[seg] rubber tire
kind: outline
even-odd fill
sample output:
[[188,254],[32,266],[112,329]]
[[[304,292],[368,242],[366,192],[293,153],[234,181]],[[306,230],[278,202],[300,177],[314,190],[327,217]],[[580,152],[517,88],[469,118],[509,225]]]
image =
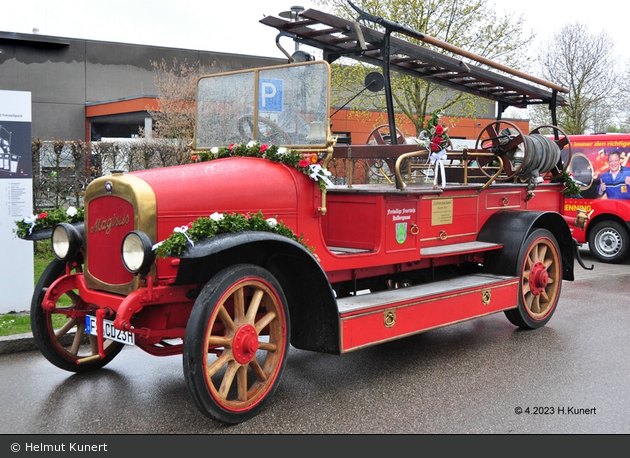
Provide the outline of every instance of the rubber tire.
[[[626,229],[619,222],[607,220],[599,222],[589,231],[589,249],[593,256],[598,260],[605,263],[621,263],[627,259],[630,247],[630,238]],[[598,243],[597,239],[606,235],[606,232],[613,237],[620,246],[614,253],[607,253],[600,248],[603,243]]]
[[[241,423],[257,415],[268,403],[278,386],[279,380],[286,364],[290,341],[290,323],[286,297],[279,283],[271,273],[258,265],[241,264],[229,267],[221,271],[208,282],[195,302],[185,331],[183,354],[183,367],[187,387],[198,409],[207,417],[229,424]],[[269,330],[269,344],[274,343],[278,352],[267,350],[263,364],[259,362],[266,376],[264,381],[253,375],[251,360],[245,363],[237,363],[237,340],[235,336],[248,325],[259,323],[258,317],[247,322],[237,320],[231,304],[236,291],[247,291],[243,306],[247,313],[251,289],[264,292],[260,302],[266,309],[266,313],[275,312],[275,317],[263,328]],[[221,384],[226,381],[226,374],[221,375],[222,370],[240,368],[245,367],[248,373],[246,400],[238,399],[239,395],[231,390],[241,379],[244,373],[238,372],[233,379],[228,379],[228,393],[220,393]],[[214,356],[208,349],[212,346],[207,340],[226,338],[230,341],[227,345],[215,345],[216,351],[221,352],[215,361]],[[223,310],[227,311],[236,329],[222,331],[226,313],[221,314]],[[217,369],[210,375],[205,371],[222,358]],[[253,359],[266,351],[259,348]]]
[[[520,276],[517,308],[505,311],[505,315],[512,324],[524,329],[535,329],[546,325],[555,311],[560,295],[562,280],[562,259],[557,241],[551,232],[545,229],[537,229],[532,231],[520,249],[517,264],[517,275]],[[545,250],[544,265],[548,265],[546,271],[553,281],[548,283],[544,288],[545,293],[538,296],[533,295],[530,290],[530,281],[529,277],[531,265],[528,261],[541,259],[535,250],[536,246],[544,246],[552,250]],[[547,298],[542,311],[536,312],[531,309],[534,303],[540,304],[541,298]]]
[[31,328],[36,345],[47,360],[57,367],[70,372],[81,373],[89,372],[100,369],[109,363],[123,348],[125,344],[106,340],[105,358],[77,365],[77,356],[68,351],[58,341],[52,328],[51,315],[55,313],[44,310],[41,305],[47,288],[57,279],[65,273],[66,264],[56,258],[47,267],[42,274],[35,288],[31,303]]

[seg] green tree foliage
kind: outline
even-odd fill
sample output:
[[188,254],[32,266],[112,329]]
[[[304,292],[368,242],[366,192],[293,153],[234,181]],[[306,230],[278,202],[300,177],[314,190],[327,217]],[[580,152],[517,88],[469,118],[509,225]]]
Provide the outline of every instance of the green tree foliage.
[[[620,79],[620,68],[614,55],[614,43],[605,31],[593,35],[583,23],[567,24],[551,38],[547,46],[542,48],[538,60],[543,78],[553,81],[569,90],[569,94],[563,94],[568,103],[558,110],[558,126],[564,130],[566,134],[583,134],[589,132],[604,132],[609,130],[614,123],[615,105],[618,98]],[[542,124],[549,122],[548,114],[540,107],[531,118]]]
[[[510,14],[499,16],[491,9],[486,0],[355,0],[354,4],[368,13],[394,21],[420,32],[489,59],[496,61],[516,69],[523,67],[528,59],[524,51],[532,37],[522,31],[523,19]],[[463,93],[450,91],[440,86],[402,74],[392,74],[392,86],[397,111],[414,123],[417,136],[425,128],[427,115],[432,112],[455,113],[461,116],[473,116],[478,108],[479,99]],[[353,81],[355,85],[373,68],[344,63],[333,66],[333,84],[338,91],[347,95],[353,90],[348,82]],[[358,15],[348,4],[346,0],[315,0],[334,14],[353,21]],[[363,104],[362,109],[385,109],[382,97],[373,96]],[[404,39],[420,43],[405,36]],[[440,49],[433,49],[439,52],[449,53]],[[373,28],[376,24],[366,24]]]

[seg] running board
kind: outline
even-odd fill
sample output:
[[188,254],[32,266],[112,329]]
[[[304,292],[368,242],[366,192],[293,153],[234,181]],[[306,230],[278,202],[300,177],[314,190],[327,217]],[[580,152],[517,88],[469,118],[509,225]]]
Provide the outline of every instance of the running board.
[[338,299],[337,304],[340,317],[342,353],[404,337],[428,330],[517,307],[519,277],[484,274],[476,274],[458,278],[421,285]]
[[454,254],[466,254],[476,252],[494,250],[502,248],[504,245],[494,243],[474,241],[475,242],[469,242],[422,248],[420,251],[421,257],[437,257]]

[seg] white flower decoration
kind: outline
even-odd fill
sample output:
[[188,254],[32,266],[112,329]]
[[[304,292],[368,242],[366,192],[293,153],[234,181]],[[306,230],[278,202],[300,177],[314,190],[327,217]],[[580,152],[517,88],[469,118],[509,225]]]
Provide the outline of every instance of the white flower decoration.
[[23,218],[23,222],[27,224],[32,224],[36,222],[38,218],[38,216],[36,215],[31,215],[27,217],[25,217]]
[[72,217],[76,215],[77,214],[77,210],[75,207],[71,206],[67,209],[66,213],[68,217]]
[[210,151],[212,154],[216,156],[218,154],[219,150],[219,148],[217,147],[213,147]]
[[278,224],[277,220],[274,218],[267,218],[266,221],[270,227],[271,229],[275,228]]
[[220,221],[224,219],[224,215],[220,213],[216,212],[212,214],[211,213],[210,218],[216,222]]
[[38,219],[38,216],[36,215],[32,215],[28,217],[25,217],[23,220],[24,223],[29,224],[30,224],[29,233],[29,235],[31,235],[34,228]]
[[256,146],[256,142],[254,141],[250,141],[246,146],[248,147],[246,148],[252,148],[255,144]]
[[280,147],[277,152],[277,154],[281,156],[284,155],[288,154],[288,152],[287,148],[283,147]]

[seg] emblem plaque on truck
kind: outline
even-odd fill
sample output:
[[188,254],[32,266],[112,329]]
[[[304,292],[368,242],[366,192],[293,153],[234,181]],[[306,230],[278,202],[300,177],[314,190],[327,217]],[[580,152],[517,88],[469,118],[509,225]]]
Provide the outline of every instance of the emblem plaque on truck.
[[407,223],[396,223],[396,239],[399,244],[403,244],[406,240],[407,236]]
[[105,183],[105,191],[109,194],[111,194],[113,191],[113,185],[110,180]]

